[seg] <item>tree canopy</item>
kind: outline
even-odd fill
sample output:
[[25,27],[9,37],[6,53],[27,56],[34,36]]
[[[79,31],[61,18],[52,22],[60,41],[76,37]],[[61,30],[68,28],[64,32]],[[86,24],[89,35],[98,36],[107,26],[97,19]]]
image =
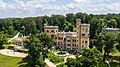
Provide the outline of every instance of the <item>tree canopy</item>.
[[27,35],[40,33],[43,32],[44,28],[44,23],[47,23],[49,25],[55,25],[59,26],[59,31],[76,31],[76,19],[79,18],[81,19],[81,23],[89,23],[90,25],[90,38],[97,38],[97,37],[101,31],[103,29],[101,28],[112,27],[116,27],[120,28],[120,14],[110,14],[110,13],[105,15],[101,14],[101,15],[88,14],[79,12],[75,14],[71,13],[66,14],[66,16],[62,15],[57,15],[45,16],[47,15],[43,16],[34,17],[20,18],[10,18],[0,19],[0,31],[9,35],[12,35],[9,37],[13,37],[17,32],[21,32],[23,35]]
[[44,67],[44,62],[45,58],[47,55],[46,56],[47,52],[46,49],[45,51],[46,45],[51,47],[48,48],[51,48],[53,44],[53,39],[47,35],[43,33],[39,33],[41,34],[32,35],[29,37],[28,48],[29,49],[28,54],[29,60],[28,64],[30,67],[41,66],[39,67]]
[[103,63],[102,57],[102,53],[97,50],[96,48],[91,48],[93,49],[83,49],[83,50],[80,56],[79,56],[75,59],[67,59],[67,62],[65,64],[69,67],[102,67],[106,65]]

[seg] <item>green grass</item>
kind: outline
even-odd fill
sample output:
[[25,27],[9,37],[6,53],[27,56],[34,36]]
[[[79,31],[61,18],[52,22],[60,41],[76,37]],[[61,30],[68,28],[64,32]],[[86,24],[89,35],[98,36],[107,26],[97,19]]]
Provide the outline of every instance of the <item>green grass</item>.
[[13,57],[7,56],[0,54],[0,67],[19,67],[21,65],[18,63],[22,62],[22,58],[17,57]]

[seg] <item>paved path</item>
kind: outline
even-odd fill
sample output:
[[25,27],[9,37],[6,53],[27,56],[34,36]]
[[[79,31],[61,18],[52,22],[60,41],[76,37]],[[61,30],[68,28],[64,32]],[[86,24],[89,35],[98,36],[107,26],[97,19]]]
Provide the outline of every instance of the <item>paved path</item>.
[[[0,49],[0,53],[4,55],[17,57],[23,57],[23,58],[27,56],[28,54],[17,52],[12,51],[14,50],[6,49],[2,49],[1,51]],[[50,67],[57,67],[55,66],[60,64],[62,63],[60,63],[55,65],[54,63],[50,62],[51,61],[47,59],[46,58],[44,62]],[[66,56],[64,59],[64,63],[68,62],[67,61],[66,62],[67,58],[75,58],[75,56],[73,55],[68,55],[70,56]]]
[[18,52],[14,52],[14,50],[6,49],[2,49],[1,51],[0,49],[0,53],[4,55],[17,57],[26,57],[28,54]]
[[51,62],[47,59],[45,59],[45,63],[50,67],[56,67],[56,65]]

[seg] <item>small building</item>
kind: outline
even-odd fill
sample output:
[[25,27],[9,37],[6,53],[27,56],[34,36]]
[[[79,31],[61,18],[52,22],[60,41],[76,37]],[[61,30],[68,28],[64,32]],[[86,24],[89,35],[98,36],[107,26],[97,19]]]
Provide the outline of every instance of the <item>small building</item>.
[[47,26],[47,24],[44,24],[44,33],[45,33],[50,36],[54,38],[54,43],[55,47],[63,49],[74,50],[80,51],[81,50],[84,48],[89,48],[89,35],[90,37],[89,32],[90,24],[81,24],[81,20],[79,19],[77,19],[76,22],[77,32],[63,32],[65,31],[61,32],[58,32],[58,26]]
[[110,33],[116,36],[117,36],[120,30],[119,28],[103,28],[102,30],[102,34],[105,35],[106,33]]

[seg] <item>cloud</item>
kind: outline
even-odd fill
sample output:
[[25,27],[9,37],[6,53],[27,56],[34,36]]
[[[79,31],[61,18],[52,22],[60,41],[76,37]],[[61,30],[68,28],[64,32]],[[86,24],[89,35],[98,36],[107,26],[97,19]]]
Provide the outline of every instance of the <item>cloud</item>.
[[4,10],[6,7],[6,3],[5,3],[1,0],[0,1],[0,10]]
[[[66,5],[69,9],[76,12],[80,12],[93,13],[97,14],[102,13],[107,13],[112,12],[110,13],[114,12],[113,13],[115,12],[116,13],[120,12],[120,8],[119,10],[120,6],[120,2],[109,2],[112,0],[105,0],[107,1],[103,0],[74,0],[74,2]],[[109,3],[109,4],[108,5],[108,3]]]
[[74,0],[75,3],[82,3],[80,4],[85,3],[90,3],[90,0]]
[[59,14],[65,14],[71,12],[75,13],[76,12],[81,12],[92,13],[96,14],[103,13],[108,13],[108,12],[112,13],[116,13],[120,12],[120,5],[119,7],[120,3],[119,0],[114,1],[112,0],[75,0],[70,3],[64,4],[57,4],[57,0],[10,0],[12,1],[8,3],[2,0],[0,0],[0,17],[9,17],[13,16],[18,17],[33,16],[44,15]]

